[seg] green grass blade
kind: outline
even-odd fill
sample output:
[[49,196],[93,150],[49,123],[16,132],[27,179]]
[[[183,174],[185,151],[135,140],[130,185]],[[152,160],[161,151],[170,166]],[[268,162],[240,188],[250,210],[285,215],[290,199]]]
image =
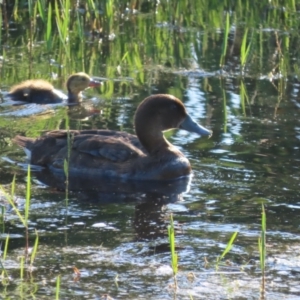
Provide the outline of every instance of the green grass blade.
[[26,197],[25,208],[25,218],[26,226],[27,228],[29,213],[30,204],[31,190],[31,171],[30,164],[28,164],[27,177]]
[[3,260],[5,260],[7,255],[9,240],[9,235],[8,233],[5,240],[5,244],[3,254]]
[[248,32],[248,28],[246,28],[244,34],[241,47],[241,54],[240,58],[241,62],[241,66],[243,69],[245,65],[248,57],[249,55],[250,50],[252,42],[252,40],[253,34],[250,41],[247,46]]
[[223,100],[223,106],[224,122],[223,120],[224,124],[224,133],[227,133],[227,101],[225,88],[222,88]]
[[222,53],[220,61],[220,67],[222,68],[224,66],[226,54],[227,52],[228,42],[228,38],[230,26],[230,16],[228,12],[226,14],[226,23],[225,27],[223,43],[222,48]]
[[235,232],[231,237],[226,247],[222,253],[219,260],[223,259],[228,252],[232,249],[234,240],[235,240],[238,234],[238,232]]
[[0,222],[2,225],[2,231],[0,232],[4,233],[5,231],[5,224],[4,220],[5,212],[5,207],[1,205],[0,208],[1,206],[1,215]]
[[56,0],[55,5],[55,12],[56,20],[58,27],[58,29],[62,28],[62,23],[59,10],[58,7],[58,3]]
[[171,255],[171,263],[173,271],[173,274],[176,275],[178,271],[178,256],[176,252],[175,251],[175,232],[173,218],[172,214],[171,213],[170,220],[170,224],[168,227],[168,232],[169,240]]
[[2,270],[2,274],[0,275],[2,278],[1,284],[2,283],[3,285],[4,281],[3,282],[4,279],[4,274],[5,276],[9,281],[8,277],[9,278],[8,274],[2,263],[1,258],[0,260],[0,269]]
[[32,17],[33,15],[33,7],[32,0],[28,0],[28,6],[29,16]]
[[129,53],[130,52],[126,51],[121,60],[122,63],[124,60],[125,60]]
[[[68,18],[69,13],[64,15],[66,16],[61,16],[60,12],[58,8],[58,4],[59,3],[55,2],[55,12],[57,28],[59,35],[61,43],[63,46],[68,57],[69,57],[69,52],[66,43],[66,38],[67,30],[66,26]],[[66,18],[63,17],[67,16],[66,17]]]
[[[9,239],[9,234],[7,234],[5,241],[4,249],[2,254],[3,258],[3,260],[4,262],[7,256],[8,249]],[[3,265],[1,259],[0,262],[0,266],[2,270],[2,281],[4,278],[3,279],[4,275],[3,277],[4,273],[7,279],[9,277],[7,272]]]
[[47,21],[46,38],[47,50],[50,51],[51,49],[52,41],[51,37],[52,33],[52,11],[51,2],[49,2],[48,11]]
[[24,277],[24,266],[25,258],[26,257],[22,256],[20,258],[20,279],[23,279]]
[[245,63],[246,57],[245,58],[246,52],[246,45],[247,41],[248,29],[245,29],[245,30],[242,41],[241,48],[241,66],[243,67]]
[[0,189],[9,203],[11,205],[18,216],[20,220],[24,226],[25,227],[26,227],[26,223],[24,217],[23,217],[18,209],[15,204],[12,197],[7,193],[6,192],[2,186],[0,184]]
[[15,195],[15,188],[16,182],[15,184],[16,180],[16,173],[13,178],[13,180],[11,184],[11,198],[13,199]]
[[15,0],[14,5],[13,11],[13,15],[15,20],[18,20],[18,0]]
[[262,206],[262,213],[261,232],[261,236],[260,236],[258,241],[259,247],[260,257],[261,277],[260,297],[260,299],[265,299],[265,270],[266,250],[266,215],[263,203]]
[[37,230],[35,230],[36,237],[35,242],[31,255],[30,259],[30,263],[32,266],[35,259],[38,247],[39,242],[39,238]]
[[241,105],[244,117],[245,115],[246,117],[246,103],[249,104],[249,100],[246,88],[244,83],[241,79],[240,88],[240,97]]
[[[95,11],[97,15],[97,10],[97,9],[93,0],[88,0],[89,5],[93,11]],[[111,2],[113,2],[112,0]]]
[[44,2],[42,1],[37,0],[39,1],[37,1],[38,11],[40,16],[44,24],[46,23],[46,16],[45,14],[46,10],[44,6]]
[[68,178],[69,170],[68,166],[69,166],[67,159],[65,159],[64,162],[64,172],[66,177]]
[[60,288],[60,275],[57,276],[56,285],[56,295],[55,299],[58,300],[59,300]]
[[260,261],[260,266],[262,271],[264,271],[265,267],[266,249],[266,215],[264,206],[262,204],[262,213],[261,232],[261,236],[259,239],[259,243]]

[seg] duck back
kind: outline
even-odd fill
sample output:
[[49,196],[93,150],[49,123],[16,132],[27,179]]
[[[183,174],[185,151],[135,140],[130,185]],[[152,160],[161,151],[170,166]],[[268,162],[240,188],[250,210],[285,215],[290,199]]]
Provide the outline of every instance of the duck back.
[[54,89],[53,85],[46,81],[41,79],[34,80],[28,80],[21,83],[12,87],[8,95],[12,100],[19,101],[23,101],[29,103],[49,104],[50,103],[60,103],[66,96],[62,93]]

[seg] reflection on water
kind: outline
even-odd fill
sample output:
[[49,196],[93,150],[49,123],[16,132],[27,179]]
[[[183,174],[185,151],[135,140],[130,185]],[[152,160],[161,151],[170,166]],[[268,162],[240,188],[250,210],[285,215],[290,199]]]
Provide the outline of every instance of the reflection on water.
[[[135,207],[134,211],[133,226],[135,230],[135,235],[137,240],[152,240],[161,237],[165,237],[168,224],[168,218],[166,217],[163,209],[166,204],[178,202],[182,200],[182,194],[188,192],[191,179],[191,177],[187,177],[173,181],[166,182],[113,180],[103,180],[103,178],[70,176],[68,187],[71,191],[77,191],[77,200],[90,203],[97,203],[98,205],[109,204],[128,204],[132,203]],[[60,190],[65,190],[66,186],[65,181],[65,176],[54,174],[46,170],[35,173],[37,179],[43,183]]]
[[[184,192],[188,191],[191,180],[191,176],[183,177],[173,181],[149,181],[127,180],[107,179],[106,181],[103,177],[99,176],[85,174],[81,176],[80,174],[76,175],[70,174],[68,178],[68,188],[72,191],[78,191],[85,194],[94,193],[99,195],[104,194],[110,194],[114,193],[118,194],[127,194],[150,193],[160,195],[179,195]],[[37,179],[43,183],[61,190],[65,190],[66,186],[66,177],[60,172],[52,172],[47,169],[45,169],[40,172],[35,173]],[[106,201],[101,195],[97,201],[104,202]],[[117,202],[117,198],[112,202]],[[108,199],[109,203],[113,199]]]

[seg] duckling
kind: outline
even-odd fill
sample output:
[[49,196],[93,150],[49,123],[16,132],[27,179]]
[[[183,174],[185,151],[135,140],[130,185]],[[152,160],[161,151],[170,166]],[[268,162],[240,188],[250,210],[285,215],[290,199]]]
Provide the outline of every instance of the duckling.
[[61,92],[55,89],[52,84],[45,80],[41,79],[37,79],[27,80],[16,85],[11,88],[8,95],[11,99],[17,101],[21,101],[30,103],[45,104],[51,104],[64,102],[73,103],[77,103],[81,101],[81,92],[89,87],[97,87],[101,85],[101,83],[90,78],[87,74],[83,72],[79,72],[74,74],[69,77],[66,84],[68,92],[67,96]]

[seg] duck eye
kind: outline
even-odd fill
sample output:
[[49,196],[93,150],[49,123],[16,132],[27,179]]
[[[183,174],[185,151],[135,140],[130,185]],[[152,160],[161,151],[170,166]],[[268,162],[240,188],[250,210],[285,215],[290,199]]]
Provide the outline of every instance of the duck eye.
[[177,105],[173,104],[171,104],[171,108],[170,106],[171,110],[177,110]]

